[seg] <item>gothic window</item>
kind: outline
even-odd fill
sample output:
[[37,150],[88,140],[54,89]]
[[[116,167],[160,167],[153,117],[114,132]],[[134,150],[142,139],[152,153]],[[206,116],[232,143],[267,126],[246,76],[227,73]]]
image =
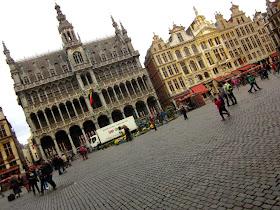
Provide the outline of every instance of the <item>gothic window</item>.
[[220,43],[220,41],[218,37],[215,37],[215,41],[218,46]]
[[73,91],[73,87],[70,81],[67,81],[66,84],[66,89],[68,93],[72,92]]
[[201,43],[201,46],[203,50],[207,49],[207,46],[203,40]]
[[59,88],[61,93],[64,95],[66,92],[65,84],[59,83]]
[[173,64],[173,69],[174,67],[175,73],[177,73],[178,75],[179,71],[176,64]]
[[128,53],[128,52],[126,48],[123,48],[122,51],[124,55]]
[[205,78],[209,78],[210,77],[208,72],[204,72],[204,74]]
[[84,62],[81,52],[77,51],[73,53],[73,57],[76,64],[79,64]]
[[199,56],[196,58],[198,63],[200,67],[201,68],[205,68],[204,62],[203,61],[201,57]]
[[138,68],[137,62],[134,60],[133,63],[133,68],[136,69]]
[[218,74],[219,73],[217,68],[215,68],[217,67],[213,68],[213,72],[214,74]]
[[10,143],[11,142],[8,142],[3,144],[5,152],[6,152],[7,157],[11,155],[13,155],[12,149]]
[[26,76],[23,78],[24,84],[29,84],[30,83],[28,77]]
[[51,69],[50,72],[51,72],[51,76],[56,76],[56,73],[54,69]]
[[[2,123],[0,126],[0,138],[3,138],[7,136],[4,125]],[[0,158],[1,158],[1,157],[0,156]]]
[[133,70],[133,66],[131,62],[129,60],[127,63],[129,71],[132,72]]
[[209,39],[208,42],[211,48],[213,45],[214,45],[212,39]]
[[177,81],[177,79],[174,79],[173,81],[176,88],[178,91],[180,88],[180,87]]
[[177,57],[177,59],[181,59],[182,57],[182,56],[179,50],[176,50],[175,53]]
[[177,36],[180,42],[183,42],[184,40],[181,34],[182,33],[177,33]]
[[101,60],[104,61],[106,61],[106,55],[104,54],[101,55]]
[[185,74],[189,74],[189,72],[187,68],[187,67],[184,62],[181,62],[180,64],[182,69]]
[[114,51],[113,50],[112,55],[113,58],[117,57],[117,55],[116,51]]
[[171,92],[175,91],[175,90],[171,81],[169,81],[168,84],[169,88]]
[[39,92],[39,96],[41,100],[41,101],[45,101],[47,99],[45,94],[44,90],[41,89],[37,92]]
[[197,71],[197,69],[198,71],[197,66],[194,61],[191,60],[190,63],[190,67],[192,71]]
[[60,95],[59,90],[57,86],[58,85],[53,85],[52,89],[55,96],[59,96]]
[[37,92],[34,91],[31,93],[34,103],[36,103],[40,102],[38,97]]
[[127,65],[124,63],[122,63],[122,69],[124,73],[127,73]]
[[104,72],[105,73],[105,77],[108,78],[112,77],[111,76],[111,75],[110,71],[107,67]]
[[162,64],[162,61],[160,56],[158,54],[156,57],[159,64]]
[[84,75],[82,75],[80,76],[84,86],[87,86],[88,84],[88,83]]
[[188,48],[186,47],[184,47],[184,52],[186,56],[189,56],[190,54],[190,52]]
[[169,72],[169,73],[171,76],[175,74],[174,73],[171,67],[171,66],[168,65],[167,68]]
[[173,57],[170,51],[167,52],[167,53],[170,60],[172,61],[173,59]]
[[72,38],[70,32],[68,30],[67,34],[68,36],[68,40],[71,41],[72,41]]
[[26,94],[25,97],[27,101],[28,105],[32,105],[33,103],[32,99],[30,95],[31,94]]
[[68,67],[66,66],[68,65],[64,65],[62,66],[64,73],[65,73],[69,71]]
[[168,62],[165,52],[164,54],[163,52],[162,57],[164,61],[164,62]]
[[214,64],[214,62],[210,53],[208,52],[206,53],[205,54],[207,59],[210,65]]
[[198,51],[196,45],[192,44],[191,46],[192,50],[194,53],[198,53]]
[[160,50],[162,50],[162,48],[160,44],[158,44],[159,51]]
[[179,76],[179,81],[182,87],[185,87],[185,84],[182,78],[180,77]]
[[41,73],[37,73],[37,80],[39,81],[43,79]]
[[168,76],[168,75],[165,68],[162,68],[162,73],[166,79]]
[[[115,78],[117,75],[116,68],[115,70],[114,66],[112,66],[110,67],[110,71],[111,73],[113,78]],[[89,76],[90,76],[90,75],[89,74]],[[90,79],[91,79],[91,78],[90,77]]]

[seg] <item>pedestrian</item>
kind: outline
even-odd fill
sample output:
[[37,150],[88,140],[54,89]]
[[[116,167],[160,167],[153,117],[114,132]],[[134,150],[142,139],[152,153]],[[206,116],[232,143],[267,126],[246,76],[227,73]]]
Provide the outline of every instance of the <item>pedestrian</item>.
[[231,101],[233,103],[230,105],[233,105],[237,104],[237,101],[234,95],[232,86],[227,82],[229,81],[225,81],[223,86],[224,90],[226,93],[228,97]]
[[252,93],[252,91],[253,87],[255,92],[258,90],[253,86],[255,85],[260,91],[261,89],[257,84],[255,80],[255,78],[251,77],[253,76],[248,75],[248,79],[247,79],[249,83],[251,86],[251,87],[248,92],[251,93]]
[[164,110],[162,110],[161,113],[162,120],[168,123],[167,118],[166,120],[167,116]]
[[18,177],[17,175],[13,175],[11,180],[10,181],[10,188],[12,188],[15,196],[18,197],[20,197],[20,193],[22,192],[20,188],[20,182],[18,181]]
[[234,77],[232,80],[233,85],[239,90],[239,86],[237,77]]
[[21,174],[21,181],[23,185],[24,185],[28,192],[29,193],[30,192],[29,185],[29,180],[28,180],[26,172],[24,171],[25,172]]
[[188,119],[187,114],[186,108],[182,105],[181,104],[180,111],[183,116],[184,116],[184,120]]
[[223,115],[225,114],[229,115],[227,116],[230,117],[230,113],[228,111],[225,107],[225,105],[223,101],[223,98],[220,94],[220,97],[218,93],[218,95],[220,100],[219,100],[216,98],[214,98],[214,102],[217,106],[218,111],[219,109],[220,116],[221,114],[222,120],[220,121],[225,121],[225,119]]
[[29,181],[30,190],[31,192],[31,188],[35,196],[36,192],[35,191],[35,186],[38,192],[39,193],[40,193],[39,186],[38,188],[37,182],[39,182],[36,171],[35,169],[31,169],[33,170],[29,170],[27,174],[27,177]]
[[52,177],[53,169],[51,165],[43,159],[42,162],[42,164],[40,168],[42,174],[41,187],[41,193],[43,196],[44,192],[44,183],[45,181],[49,183],[53,188],[53,190],[56,190],[56,185],[54,181],[53,182]]
[[126,137],[126,141],[132,141],[132,135],[130,130],[125,124],[123,127]]
[[228,94],[227,96],[227,91],[225,91],[225,88],[224,88],[222,83],[219,83],[218,87],[219,85],[219,91],[221,95],[224,99],[226,99],[227,106],[231,106],[229,104]]
[[0,195],[3,197],[5,197],[3,193],[2,192],[2,187],[0,183]]
[[263,74],[263,79],[268,79],[269,80],[268,74],[268,70],[264,67],[262,68]]
[[80,150],[82,154],[83,160],[89,159],[88,158],[88,157],[85,149],[82,145]]
[[153,116],[150,116],[150,121],[153,126],[155,130],[156,132],[157,130],[154,118]]

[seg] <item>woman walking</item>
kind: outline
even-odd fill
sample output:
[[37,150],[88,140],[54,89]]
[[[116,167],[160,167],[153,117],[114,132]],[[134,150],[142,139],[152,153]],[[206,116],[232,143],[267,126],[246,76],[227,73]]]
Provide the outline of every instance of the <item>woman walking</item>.
[[217,106],[217,110],[218,109],[220,114],[222,118],[221,122],[222,121],[225,121],[225,119],[223,115],[225,114],[229,115],[227,116],[230,117],[230,113],[228,111],[225,107],[225,105],[222,97],[219,93],[218,95],[219,96],[219,100],[216,98],[214,98],[214,102]]

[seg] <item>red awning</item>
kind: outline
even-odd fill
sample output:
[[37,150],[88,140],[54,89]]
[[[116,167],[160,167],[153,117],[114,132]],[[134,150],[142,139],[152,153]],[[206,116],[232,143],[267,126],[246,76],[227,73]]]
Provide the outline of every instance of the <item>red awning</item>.
[[244,66],[236,70],[242,71],[247,70],[255,66],[254,64],[251,64]]
[[1,175],[8,173],[15,170],[19,168],[18,164],[16,167],[13,167],[2,172],[0,174]]
[[192,87],[191,89],[194,93],[198,93],[202,94],[208,92],[209,91],[203,84],[199,84],[199,85]]
[[274,54],[270,55],[271,58],[278,56],[278,53],[272,53]]
[[189,94],[187,93],[183,93],[185,94],[182,94],[173,98],[175,100],[187,95]]
[[179,100],[179,102],[181,102],[193,96],[194,95],[196,94],[194,93],[192,93]]

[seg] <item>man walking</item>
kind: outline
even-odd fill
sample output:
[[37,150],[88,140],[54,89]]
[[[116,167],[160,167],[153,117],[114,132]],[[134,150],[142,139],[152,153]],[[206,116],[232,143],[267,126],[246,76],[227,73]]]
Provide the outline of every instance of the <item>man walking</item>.
[[180,110],[181,114],[183,114],[185,120],[188,119],[186,110],[184,106],[182,105],[181,104]]
[[257,84],[255,80],[255,78],[254,78],[250,75],[249,74],[247,79],[249,83],[251,86],[251,87],[248,92],[251,93],[252,93],[252,91],[253,87],[255,92],[258,90],[253,86],[255,85],[260,91],[261,89]]
[[230,105],[229,104],[229,100],[227,95],[227,91],[226,93],[224,86],[223,88],[223,84],[220,83],[219,86],[219,91],[221,95],[224,99],[226,99],[227,106],[229,107]]
[[49,163],[44,160],[42,160],[42,165],[40,169],[41,169],[42,176],[41,185],[41,193],[44,194],[44,183],[45,181],[49,183],[54,188],[52,189],[56,190],[56,185],[54,181],[52,179],[52,175],[53,169],[51,165],[49,164],[51,163]]
[[238,104],[237,103],[237,101],[233,93],[233,89],[232,87],[228,82],[227,80],[224,84],[224,86],[223,86],[228,96],[232,103],[232,105]]

